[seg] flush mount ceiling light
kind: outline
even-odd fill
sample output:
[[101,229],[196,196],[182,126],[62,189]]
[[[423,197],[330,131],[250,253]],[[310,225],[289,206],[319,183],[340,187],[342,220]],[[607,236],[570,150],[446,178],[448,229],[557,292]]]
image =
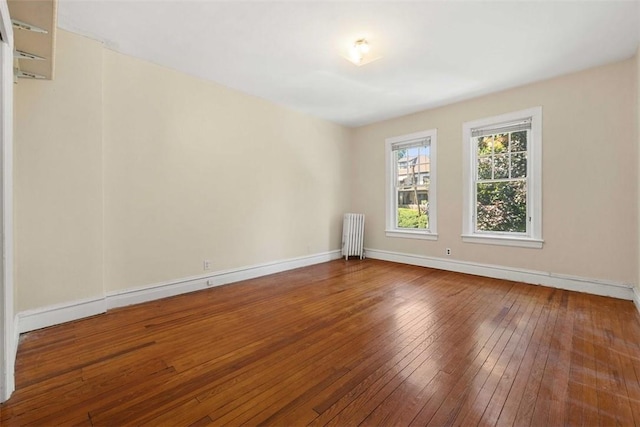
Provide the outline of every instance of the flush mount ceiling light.
[[346,59],[353,63],[354,65],[359,66],[365,65],[374,61],[381,58],[381,56],[376,56],[371,47],[369,42],[364,38],[360,38],[353,43],[349,48],[346,55],[343,55]]
[[350,53],[352,62],[359,64],[363,61],[365,55],[370,52],[370,47],[366,39],[358,39],[354,44],[352,48]]

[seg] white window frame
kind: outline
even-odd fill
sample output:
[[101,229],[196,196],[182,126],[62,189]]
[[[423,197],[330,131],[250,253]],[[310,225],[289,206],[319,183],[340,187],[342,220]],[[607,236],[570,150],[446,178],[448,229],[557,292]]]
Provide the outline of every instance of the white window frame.
[[[385,160],[386,166],[385,170],[386,186],[386,224],[385,233],[387,237],[406,238],[430,240],[437,240],[438,237],[437,230],[437,128],[405,135],[385,139]],[[430,138],[429,148],[430,176],[428,214],[429,225],[429,229],[406,229],[397,227],[397,195],[395,189],[395,172],[396,160],[393,155],[393,146],[402,143],[408,143],[414,140],[425,139]]]
[[[463,242],[535,248],[542,248],[543,244],[542,233],[542,172],[542,106],[463,123],[463,211],[462,238]],[[527,214],[528,220],[526,233],[492,232],[477,232],[475,225],[476,204],[477,150],[477,144],[471,143],[472,129],[484,128],[531,118],[531,128],[527,145]]]

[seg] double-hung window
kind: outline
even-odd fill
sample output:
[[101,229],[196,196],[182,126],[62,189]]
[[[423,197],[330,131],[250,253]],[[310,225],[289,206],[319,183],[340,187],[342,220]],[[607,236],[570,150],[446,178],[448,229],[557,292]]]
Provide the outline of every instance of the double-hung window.
[[469,122],[463,124],[464,180],[464,190],[463,241],[469,242],[540,248],[542,244],[541,221],[541,107]]
[[401,237],[437,240],[436,225],[436,145],[437,131],[435,129],[386,139],[386,177],[387,181],[386,202],[386,236],[391,237]]

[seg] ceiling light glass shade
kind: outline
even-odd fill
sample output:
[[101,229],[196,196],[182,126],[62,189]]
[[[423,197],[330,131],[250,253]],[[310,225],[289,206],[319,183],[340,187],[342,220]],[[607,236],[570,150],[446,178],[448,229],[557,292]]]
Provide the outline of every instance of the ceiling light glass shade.
[[363,56],[361,52],[357,47],[358,46],[354,46],[350,51],[351,62],[358,63],[362,62]]
[[381,58],[379,55],[372,54],[372,50],[370,44],[366,39],[362,38],[357,40],[351,44],[343,56],[355,65],[358,66],[364,65],[374,61]]
[[356,40],[355,47],[356,49],[363,54],[367,54],[370,50],[370,48],[368,43],[365,39],[361,39],[357,41]]

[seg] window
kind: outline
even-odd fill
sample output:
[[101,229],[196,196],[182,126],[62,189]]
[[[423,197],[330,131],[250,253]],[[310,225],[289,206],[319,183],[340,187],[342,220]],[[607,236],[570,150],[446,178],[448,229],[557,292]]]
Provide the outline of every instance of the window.
[[531,109],[475,121],[464,123],[463,127],[464,179],[464,188],[463,241],[467,242],[541,248],[543,242],[541,232],[541,123],[542,111],[539,107]]
[[386,176],[387,180],[386,203],[386,236],[391,237],[401,237],[436,240],[436,138],[437,134],[436,129],[392,138],[386,139]]

